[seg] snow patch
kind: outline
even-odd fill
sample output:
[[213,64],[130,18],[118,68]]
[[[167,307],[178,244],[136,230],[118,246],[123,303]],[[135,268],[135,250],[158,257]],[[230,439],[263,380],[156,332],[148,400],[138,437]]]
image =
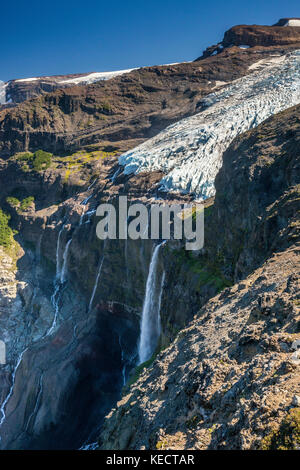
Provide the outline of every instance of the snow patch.
[[290,26],[291,27],[300,27],[300,19],[289,19],[284,25],[284,27]]
[[207,96],[204,100],[205,110],[193,116],[182,120],[168,127],[157,135],[134,149],[125,153],[119,157],[119,163],[124,166],[124,173],[128,174],[159,170],[166,174],[161,181],[161,189],[167,191],[178,191],[184,193],[193,193],[199,199],[205,199],[215,194],[214,183],[215,177],[222,164],[222,155],[236,136],[256,126],[269,117],[283,110],[300,103],[300,49],[282,57],[277,57],[270,61],[261,68],[246,76],[232,82],[229,86]]
[[[30,78],[20,79],[15,80],[15,82],[28,82],[40,80],[40,78],[32,77],[34,78]],[[45,78],[47,77],[42,77]]]
[[219,86],[228,85],[228,82],[222,81],[220,81],[216,80],[214,87],[210,88],[213,89],[215,89],[221,87]]
[[248,67],[248,70],[257,70],[274,64],[278,64],[282,63],[286,60],[286,56],[273,55],[268,58],[259,60],[259,61],[252,64]]
[[108,80],[117,76],[122,75],[126,73],[128,73],[136,69],[132,68],[134,69],[128,69],[116,71],[108,72],[98,72],[90,73],[90,74],[79,77],[63,80],[61,80],[57,83],[64,84],[89,84],[94,83],[98,81],[104,80]]
[[6,83],[2,81],[0,81],[0,105],[6,103],[6,91],[7,83]]

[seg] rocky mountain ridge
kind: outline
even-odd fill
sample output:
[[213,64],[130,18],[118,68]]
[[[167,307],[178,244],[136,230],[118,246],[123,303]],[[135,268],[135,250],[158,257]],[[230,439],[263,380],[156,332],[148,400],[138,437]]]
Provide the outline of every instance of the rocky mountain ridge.
[[[96,235],[96,208],[102,202],[109,201],[117,206],[118,194],[127,195],[131,202],[155,203],[188,202],[193,196],[159,191],[159,184],[165,173],[160,169],[127,175],[119,166],[118,158],[179,119],[205,111],[205,98],[211,91],[222,97],[231,87],[228,82],[248,76],[249,82],[275,58],[281,60],[299,47],[294,44],[226,48],[220,53],[195,62],[139,69],[105,81],[48,92],[13,108],[0,111],[0,207],[11,216],[9,223],[17,243],[1,251],[0,325],[6,344],[8,363],[0,368],[0,448],[5,449],[74,449],[98,441],[103,448],[256,448],[293,413],[297,413],[298,353],[293,346],[299,335],[299,105],[275,115],[254,129],[237,137],[223,156],[223,164],[216,179],[216,199],[208,198],[205,204],[205,247],[201,252],[188,253],[181,241],[171,240],[157,248],[152,240],[99,240]],[[153,253],[157,253],[154,276],[161,289],[156,289],[155,309],[148,311],[160,320],[160,336],[155,338],[157,347],[149,361],[136,369],[139,353],[138,341],[147,290],[151,284],[148,280]],[[125,395],[115,411],[109,412],[119,399],[123,386]],[[171,403],[181,411],[177,416],[170,410]],[[260,400],[265,406],[261,416]]]
[[[162,450],[195,449],[299,449],[300,399],[299,393],[300,341],[300,312],[299,303],[300,281],[300,217],[299,178],[300,106],[272,117],[257,128],[236,138],[225,154],[223,166],[216,179],[216,197],[211,214],[206,221],[205,249],[198,259],[199,265],[204,264],[206,258],[218,260],[222,270],[233,277],[235,284],[204,304],[188,327],[180,332],[175,340],[166,350],[159,353],[150,367],[146,365],[130,388],[125,388],[122,399],[106,418],[99,442],[102,449],[158,449]],[[164,304],[161,313],[164,318]]]

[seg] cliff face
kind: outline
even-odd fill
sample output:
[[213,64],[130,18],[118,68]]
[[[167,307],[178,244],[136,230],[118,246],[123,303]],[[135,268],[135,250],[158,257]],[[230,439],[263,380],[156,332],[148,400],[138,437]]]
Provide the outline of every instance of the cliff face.
[[300,44],[300,30],[296,27],[265,26],[253,25],[238,25],[240,26],[235,26],[227,31],[224,36],[223,42],[223,46],[227,47],[231,45],[237,45],[235,46],[246,45],[251,47],[258,46],[262,46],[266,47],[271,46],[281,46],[295,44]]
[[292,26],[286,25],[289,19],[284,19],[279,21],[276,25],[271,26],[253,25],[238,25],[231,28],[225,32],[223,39],[220,43],[209,47],[204,51],[203,55],[200,59],[208,57],[212,55],[221,53],[225,48],[234,51],[237,47],[248,48],[255,48],[255,51],[263,50],[265,48],[271,48],[275,52],[283,47],[287,49],[297,47],[300,45],[300,28],[290,23]]
[[[115,240],[102,242],[96,237],[96,223],[95,210],[98,204],[109,199],[113,202],[118,191],[126,191],[135,200],[138,183],[140,200],[148,201],[153,180],[147,176],[114,184],[110,177],[116,159],[92,158],[76,172],[68,174],[69,164],[68,159],[53,158],[50,169],[39,172],[25,168],[23,162],[14,157],[2,162],[1,180],[3,184],[1,207],[11,214],[11,226],[18,230],[17,240],[20,247],[14,257],[15,267],[12,273],[8,264],[14,261],[3,251],[2,264],[8,267],[2,274],[1,305],[1,337],[5,340],[7,351],[7,364],[1,367],[0,376],[2,406],[0,420],[1,449],[77,448],[90,439],[95,439],[104,417],[119,397],[120,391],[139,358],[137,349],[146,283],[153,245],[152,241]],[[179,262],[178,251],[182,247],[175,245],[166,256],[166,281],[170,289],[176,291],[178,298],[176,319],[173,314],[174,303],[164,296],[163,301],[166,313],[160,345],[168,344],[179,330],[192,318],[193,312],[190,308],[217,290],[216,286],[205,286],[186,297],[185,303],[180,301],[180,293],[187,282],[197,283],[195,273],[188,273],[188,262]],[[30,196],[35,199],[25,210],[7,205],[7,197],[14,197],[22,201]],[[177,278],[173,277],[176,262]]]
[[[300,317],[299,301],[300,233],[299,164],[300,110],[299,106],[271,118],[256,129],[236,139],[224,156],[224,164],[216,180],[216,199],[210,216],[206,223],[206,253],[199,258],[219,259],[220,268],[242,280],[213,298],[200,309],[187,329],[180,332],[172,345],[157,356],[152,366],[144,371],[105,420],[100,442],[103,449],[249,449],[279,445],[280,437],[274,431],[284,428],[291,415],[299,416],[298,384],[300,360],[298,348]],[[286,448],[295,448],[299,445],[297,432],[293,433],[292,427],[282,439]]]
[[[57,154],[107,141],[114,142],[136,138],[145,139],[151,137],[171,123],[201,110],[201,101],[203,97],[220,86],[247,74],[251,73],[250,65],[270,56],[273,52],[272,47],[257,51],[236,49],[227,49],[217,57],[210,57],[200,62],[184,63],[167,66],[147,67],[139,69],[107,81],[103,81],[87,86],[77,86],[59,90],[21,104],[16,108],[1,110],[0,115],[0,154],[5,157],[19,151],[42,148]],[[284,52],[286,46],[281,46],[280,53]]]
[[[102,202],[109,201],[116,205],[118,195],[127,195],[131,202],[189,202],[194,195],[161,192],[158,186],[165,173],[160,167],[128,175],[118,166],[118,157],[182,117],[205,111],[207,103],[202,97],[247,74],[254,83],[253,73],[273,60],[274,46],[253,49],[225,48],[221,53],[196,62],[139,69],[102,82],[48,92],[0,113],[0,207],[11,215],[10,224],[17,232],[13,246],[0,251],[0,327],[7,349],[7,362],[0,370],[0,447],[6,449],[75,448],[98,439],[104,417],[120,397],[121,388],[125,385],[123,402],[107,418],[101,440],[103,448],[199,448],[257,447],[266,430],[285,417],[296,389],[295,374],[298,356],[291,358],[293,341],[299,337],[298,287],[299,237],[299,108],[290,109],[236,139],[224,155],[224,164],[216,181],[217,195],[206,201],[205,247],[201,252],[187,253],[181,241],[169,241],[160,247],[156,267],[156,319],[160,316],[160,328],[152,358],[153,366],[130,388],[137,376],[139,336],[154,245],[151,240],[99,240],[96,235],[96,208]],[[47,168],[35,167],[34,156],[15,153],[38,148],[54,152]],[[262,396],[267,403],[265,416],[258,416],[257,405]],[[279,58],[297,45],[276,45]],[[282,401],[276,416],[275,392]],[[282,390],[277,375],[286,381],[286,389]],[[197,154],[201,139],[192,147]],[[251,423],[243,419],[250,411]],[[142,403],[134,403],[142,395]]]

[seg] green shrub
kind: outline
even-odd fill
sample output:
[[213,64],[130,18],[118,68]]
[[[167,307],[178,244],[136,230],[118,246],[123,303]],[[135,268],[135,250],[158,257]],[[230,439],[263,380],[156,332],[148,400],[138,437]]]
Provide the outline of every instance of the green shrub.
[[151,357],[151,358],[137,366],[134,371],[134,375],[130,378],[127,385],[130,386],[134,384],[138,379],[142,373],[145,368],[149,368],[151,366],[155,359],[158,353],[158,351],[155,351]]
[[44,170],[50,167],[53,154],[46,152],[43,150],[37,150],[35,153],[27,152],[20,153],[14,156],[18,161],[23,163],[22,168],[24,172],[31,170],[39,171]]
[[34,197],[32,196],[30,196],[22,200],[19,207],[20,212],[26,211],[29,207],[34,201]]
[[23,152],[25,153],[21,153],[17,155],[17,160],[19,161],[28,162],[32,161],[34,157],[33,153],[29,152]]
[[44,151],[43,150],[39,150],[34,153],[33,167],[35,171],[39,171],[44,170],[50,167],[51,163],[52,154]]
[[289,412],[285,418],[282,422],[278,430],[274,430],[262,440],[260,448],[263,450],[294,450],[299,449],[300,443],[300,408],[292,408]]
[[20,204],[20,202],[17,198],[13,197],[8,197],[7,196],[6,201],[11,207],[18,208]]
[[12,245],[13,241],[13,232],[11,228],[10,228],[8,224],[10,219],[10,216],[6,214],[0,209],[0,245],[6,248],[8,248]]

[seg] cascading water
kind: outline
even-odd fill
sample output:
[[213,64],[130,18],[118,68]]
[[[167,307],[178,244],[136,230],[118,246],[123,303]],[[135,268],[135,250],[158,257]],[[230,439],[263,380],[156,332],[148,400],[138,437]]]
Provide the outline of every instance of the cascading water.
[[28,431],[31,421],[37,413],[40,403],[43,391],[43,381],[44,373],[42,373],[39,379],[38,389],[37,396],[34,409],[30,415],[28,419],[26,427],[26,431]]
[[[3,402],[1,407],[0,410],[2,417],[1,415],[0,424],[0,429],[3,424],[6,418],[5,409],[7,404],[11,397],[12,396],[15,382],[16,374],[18,369],[20,365],[24,354],[27,350],[29,348],[25,348],[19,356],[15,367],[12,374],[12,383],[9,392],[7,396]],[[1,441],[1,436],[0,439]]]
[[60,242],[62,233],[64,229],[65,225],[63,223],[63,225],[59,232],[57,241],[56,254],[56,278],[59,279],[61,275],[61,267],[60,248]]
[[[56,275],[54,283],[54,291],[51,297],[51,301],[54,308],[54,316],[52,324],[50,327],[42,337],[45,338],[53,333],[56,328],[58,318],[60,294],[61,294],[63,285],[67,279],[68,256],[72,238],[67,241],[62,257],[61,254],[61,239],[65,226],[64,222],[58,234],[56,252]],[[17,371],[18,371],[24,355],[28,348],[27,346],[21,353],[18,358],[12,374],[11,385],[7,395],[2,404],[0,410],[0,428],[1,428],[6,418],[5,410],[8,403],[13,394]],[[39,379],[37,398],[34,409],[27,422],[26,429],[27,431],[30,426],[31,422],[38,410],[43,390],[43,375],[42,373]],[[96,292],[101,271],[104,257],[103,257],[99,267],[93,292],[90,303],[90,309]],[[36,253],[37,262],[40,262],[41,254],[41,248],[42,234],[38,241]],[[87,214],[89,223],[91,215],[96,211],[92,210],[81,216],[80,225],[81,225],[83,216]],[[83,201],[83,205],[86,205],[91,196],[90,196]],[[96,183],[97,179],[89,186],[88,191]],[[1,81],[0,84],[0,94],[4,88]],[[32,304],[36,295],[36,288],[33,295]],[[0,97],[0,105],[1,103],[1,95]]]
[[99,265],[99,266],[95,282],[93,290],[89,304],[89,308],[88,311],[91,311],[94,299],[98,286],[100,276],[102,269],[104,258],[104,254],[103,256]]
[[158,267],[159,253],[161,246],[166,242],[163,242],[155,247],[150,264],[146,287],[146,292],[143,307],[139,345],[139,363],[143,363],[149,359],[153,353],[160,335],[160,308],[164,279],[164,274],[163,274],[159,285]]
[[60,279],[60,283],[62,284],[66,281],[67,273],[68,257],[70,245],[72,241],[72,237],[67,243],[64,251],[63,258],[63,265],[62,267]]
[[92,195],[91,195],[85,199],[81,204],[82,206],[83,204],[83,210],[80,218],[80,222],[79,225],[81,226],[83,222],[84,217],[86,212],[86,206],[89,200],[91,199]]

